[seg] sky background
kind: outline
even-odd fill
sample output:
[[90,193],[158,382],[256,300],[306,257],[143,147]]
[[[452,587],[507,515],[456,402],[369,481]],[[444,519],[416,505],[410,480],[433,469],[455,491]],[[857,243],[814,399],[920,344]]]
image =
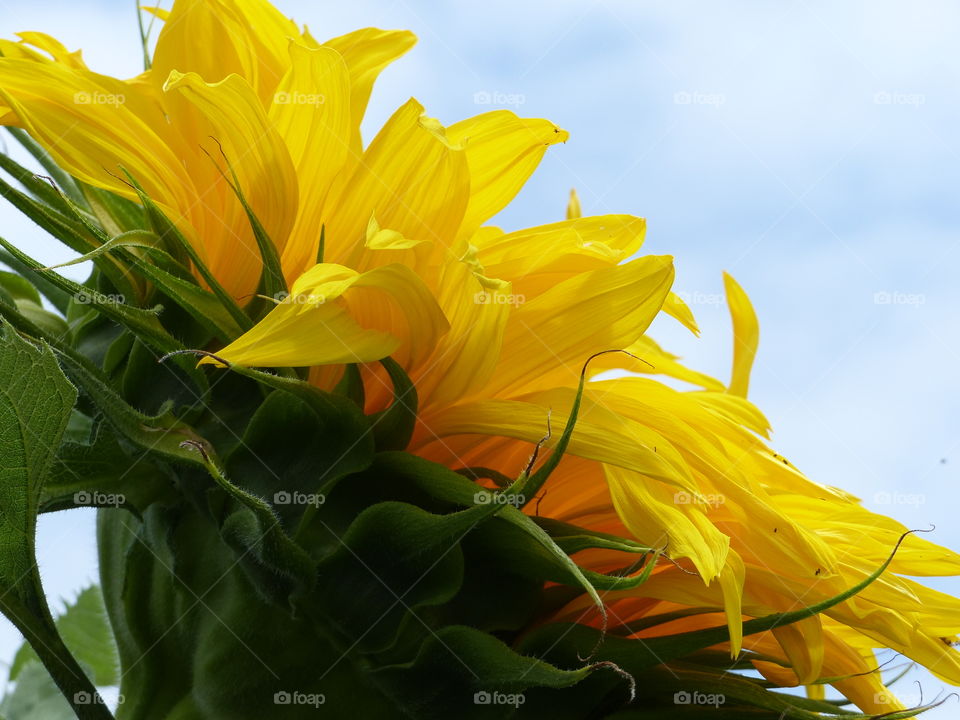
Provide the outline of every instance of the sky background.
[[[761,340],[750,395],[774,425],[774,447],[815,480],[857,493],[868,507],[894,516],[912,528],[936,527],[932,540],[960,549],[960,524],[956,523],[960,453],[957,448],[960,284],[956,283],[960,213],[953,197],[960,182],[960,53],[960,6],[946,2],[638,2],[631,0],[432,2],[425,0],[328,2],[280,0],[278,6],[322,39],[368,25],[413,29],[421,39],[417,47],[382,75],[365,122],[367,140],[397,106],[413,95],[444,124],[498,107],[552,120],[572,133],[568,144],[551,148],[539,171],[497,223],[509,230],[561,219],[570,187],[579,190],[585,214],[630,213],[648,218],[646,252],[676,256],[676,290],[689,299],[703,332],[697,340],[667,317],[656,321],[651,334],[694,367],[725,379],[730,371],[731,333],[722,295],[722,270],[731,272],[751,296],[761,322]],[[43,29],[83,55],[98,72],[129,77],[141,69],[133,2],[0,1],[0,34]],[[41,517],[38,546],[42,573],[53,604],[97,578],[92,512],[81,510]],[[6,205],[0,207],[0,233],[51,264],[71,256]],[[9,660],[20,641],[12,626],[0,620],[0,660]],[[960,704],[955,698],[925,718],[956,718]],[[923,673],[915,673],[928,700],[943,686]],[[960,594],[960,579],[931,581],[931,585]],[[900,696],[918,702],[919,686],[904,684]]]

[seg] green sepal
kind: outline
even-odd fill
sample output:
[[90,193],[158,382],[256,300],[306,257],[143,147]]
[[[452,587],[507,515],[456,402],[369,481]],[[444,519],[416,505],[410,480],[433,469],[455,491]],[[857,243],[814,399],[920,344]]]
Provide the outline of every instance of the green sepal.
[[23,129],[14,127],[6,128],[17,141],[43,168],[50,176],[62,192],[71,198],[76,203],[83,204],[85,199],[74,178],[62,169],[44,148]]
[[253,327],[253,323],[210,271],[191,243],[146,193],[134,177],[126,169],[121,168],[137,193],[146,212],[150,224],[156,234],[166,243],[168,251],[174,259],[187,258],[232,318],[238,327],[245,331]]
[[393,400],[389,407],[370,416],[378,450],[385,451],[404,450],[409,444],[416,426],[418,406],[418,396],[415,386],[401,366],[389,356],[380,360],[393,385]]

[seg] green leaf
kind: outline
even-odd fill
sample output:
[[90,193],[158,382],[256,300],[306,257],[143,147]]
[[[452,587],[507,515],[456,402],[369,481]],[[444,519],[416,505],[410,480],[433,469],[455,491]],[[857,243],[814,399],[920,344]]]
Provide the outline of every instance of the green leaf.
[[537,516],[532,518],[535,523],[546,531],[557,545],[562,548],[564,552],[571,555],[582,550],[596,548],[617,550],[630,553],[645,553],[654,552],[653,548],[648,547],[634,540],[596,531],[566,523],[550,518]]
[[260,283],[260,293],[272,298],[279,298],[287,293],[287,286],[280,259],[276,247],[246,199],[241,187],[239,179],[228,158],[223,154],[224,159],[232,180],[228,179],[217,163],[217,167],[245,210],[259,248],[263,265]]
[[129,200],[109,191],[89,185],[83,184],[81,189],[94,215],[110,236],[115,236],[132,230],[143,229],[146,219],[143,209]]
[[77,303],[87,304],[114,322],[126,327],[139,337],[162,353],[168,353],[181,347],[179,342],[170,335],[158,321],[159,307],[152,310],[146,310],[125,304],[124,299],[108,296],[67,279],[52,271],[48,270],[1,237],[0,243],[10,254],[61,290],[72,295]]
[[127,453],[107,426],[101,423],[97,427],[93,443],[69,441],[61,444],[41,496],[40,513],[86,506],[97,507],[127,507],[142,513],[149,504],[169,492],[170,480],[149,457],[140,452]]
[[580,568],[576,564],[549,535],[521,513],[521,517],[503,512],[496,520],[477,530],[490,556],[495,557],[521,575],[537,577],[554,582],[583,587],[593,597],[597,590],[624,590],[636,587],[647,580],[656,563],[643,557],[643,571],[629,578],[602,574]]
[[75,720],[76,716],[67,701],[43,666],[36,660],[27,664],[19,674],[15,688],[5,696],[0,704],[0,715],[11,720]]
[[[203,463],[191,446],[199,445],[213,452],[208,443],[188,425],[178,420],[166,407],[154,416],[146,415],[133,408],[119,395],[90,361],[68,346],[60,343],[50,343],[63,365],[63,370],[83,393],[97,408],[117,431],[135,445],[151,453],[156,453],[169,459],[182,461],[202,467]],[[20,330],[34,337],[42,337],[38,328],[18,314],[6,312],[4,304],[0,302],[0,315]],[[189,440],[191,447],[183,446]]]
[[82,223],[18,190],[0,177],[0,195],[6,199],[19,210],[42,228],[76,252],[82,253],[94,248],[97,243],[89,236]]
[[[155,415],[150,416],[140,412],[127,404],[85,359],[62,348],[57,348],[58,355],[63,363],[64,370],[117,431],[133,443],[146,451],[159,454],[169,459],[183,461],[200,466],[204,465],[192,446],[199,445],[212,452],[207,443],[188,425],[180,421],[167,408]],[[183,445],[188,442],[193,443],[190,448]]]
[[166,243],[173,258],[187,257],[197,271],[239,327],[244,331],[253,327],[253,322],[241,309],[206,266],[203,260],[189,241],[146,193],[137,181],[129,172],[121,168],[136,191],[145,209],[151,226],[157,235]]
[[[366,420],[358,408],[342,398],[321,411],[295,395],[275,390],[263,402],[249,422],[239,445],[227,458],[225,464],[227,477],[237,478],[244,489],[269,501],[288,527],[294,526],[304,509],[314,508],[322,499],[322,493],[344,476],[364,470],[373,462],[374,452],[372,437]],[[297,497],[315,496],[317,503],[298,503]]]
[[312,597],[319,617],[335,618],[335,630],[348,644],[363,652],[384,650],[393,643],[405,618],[419,608],[440,605],[450,600],[459,590],[463,574],[463,562],[459,542],[477,523],[477,519],[464,514],[440,515],[427,512],[411,504],[388,501],[375,504],[360,513],[341,537],[319,514],[318,519],[333,543],[334,551],[318,564],[318,585]]
[[[572,662],[571,658],[589,656],[612,662],[635,676],[641,676],[653,667],[689,656],[696,652],[730,640],[729,629],[723,626],[677,634],[644,638],[640,641],[604,634],[592,627],[568,623],[554,623],[538,628],[524,637],[520,646],[523,651],[547,657],[560,664]],[[864,580],[846,591],[814,605],[792,612],[773,614],[743,622],[743,636],[747,636],[799,621],[825,611],[855,595],[879,577],[889,565],[905,534],[887,560],[873,573]]]
[[133,247],[148,249],[155,249],[160,242],[159,237],[153,232],[140,229],[136,229],[121,233],[104,242],[96,248],[87,253],[69,261],[47,267],[46,270],[53,270],[94,260],[105,253],[122,248]]
[[4,551],[0,555],[0,585],[40,616],[45,605],[36,587],[28,582],[34,572],[33,559],[35,522],[42,488],[77,396],[76,391],[62,374],[49,348],[38,349],[24,340],[8,325],[0,323],[0,456],[5,460],[0,475],[0,540]]
[[338,383],[333,392],[346,397],[356,404],[358,408],[363,409],[365,405],[365,391],[358,364],[352,364],[344,365],[344,375]]
[[0,247],[0,261],[15,271],[40,291],[61,314],[65,315],[72,296],[39,275],[27,264],[20,261],[5,250]]
[[413,383],[399,364],[388,356],[380,361],[387,372],[393,384],[393,401],[388,408],[372,416],[372,422],[378,450],[386,451],[403,450],[408,446],[413,434],[417,419],[418,401],[417,391]]
[[[106,614],[101,593],[96,585],[82,590],[74,602],[67,605],[65,612],[55,619],[56,625],[67,646],[81,664],[92,671],[94,683],[99,686],[113,686],[119,682],[117,649]],[[10,670],[10,679],[14,681],[29,662],[40,662],[30,645],[24,644],[16,654]]]
[[[47,232],[76,252],[82,254],[94,249],[107,240],[100,228],[96,226],[95,221],[63,195],[64,201],[70,209],[72,216],[64,214],[52,207],[36,200],[10,185],[7,181],[0,176],[0,195],[8,200],[19,210]],[[129,275],[127,269],[117,264],[114,260],[107,257],[106,261],[98,263],[98,267],[120,293],[132,297],[140,297],[140,291],[134,283],[138,279]]]
[[42,307],[42,302],[39,292],[31,283],[18,274],[0,271],[0,291],[7,295],[0,295],[0,301],[8,301],[15,309],[48,334],[58,338],[65,337],[70,330],[62,317],[49,312]]
[[61,317],[46,310],[40,305],[28,300],[21,300],[16,303],[16,310],[43,331],[46,336],[56,339],[64,339],[69,335],[70,329],[65,320]]
[[35,199],[44,204],[54,207],[61,212],[67,212],[69,207],[63,199],[59,191],[44,179],[21,165],[5,154],[0,153],[0,167],[20,183]]
[[8,132],[34,157],[53,179],[62,191],[76,202],[81,204],[84,202],[84,198],[75,181],[69,174],[60,168],[47,151],[24,130],[20,128],[7,127]]
[[[512,524],[537,541],[555,562],[586,591],[600,611],[604,612],[602,602],[596,589],[586,577],[583,570],[552,540],[548,534],[521,511],[509,503],[497,503],[494,495],[485,504],[481,498],[490,492],[443,466],[403,452],[389,452],[379,454],[373,469],[383,467],[388,472],[403,478],[406,482],[421,488],[433,497],[464,506],[475,506],[479,502],[488,507],[498,507],[501,520]],[[512,488],[508,488],[503,495],[517,495]]]
[[[439,630],[425,641],[415,661],[405,665],[389,666],[374,672],[373,677],[395,698],[405,715],[423,720],[444,720],[455,717],[467,720],[509,716],[526,703],[524,691],[530,688],[568,688],[588,677],[596,668],[589,666],[571,670],[562,670],[538,659],[519,655],[494,636],[466,626],[450,626]],[[497,704],[493,705],[495,692]]]
[[522,492],[528,502],[534,498],[559,464],[573,434],[580,408],[586,380],[586,372],[590,362],[596,357],[613,351],[601,351],[589,357],[584,363],[581,370],[578,386],[566,424],[559,440],[550,455],[539,470],[530,475],[529,473],[536,459],[536,452],[527,469],[520,476]]
[[5,289],[14,300],[29,300],[39,305],[42,301],[39,293],[35,287],[27,280],[21,276],[15,273],[0,271],[0,288]]
[[237,552],[238,562],[265,599],[281,604],[288,603],[291,610],[295,610],[297,604],[308,595],[315,583],[315,566],[308,554],[284,532],[279,518],[267,502],[232,483],[202,445],[189,443],[184,445],[200,454],[209,474],[217,484],[240,508],[232,510],[230,505],[220,510],[220,529],[225,541]]
[[[94,692],[91,683],[64,644],[54,625],[42,588],[35,558],[36,517],[43,485],[78,395],[60,370],[50,347],[37,348],[21,338],[10,326],[0,323],[0,455],[4,460],[0,477],[0,609],[24,635],[34,648],[60,689],[68,699],[76,692]],[[92,705],[75,708],[81,718],[111,717],[103,706]]]
[[[158,265],[151,263],[150,258],[130,258],[141,273],[149,279],[172,300],[191,315],[201,326],[227,344],[243,333],[243,328],[215,295],[197,285],[193,278],[184,279],[165,270]],[[155,249],[148,254],[153,257],[162,252]]]

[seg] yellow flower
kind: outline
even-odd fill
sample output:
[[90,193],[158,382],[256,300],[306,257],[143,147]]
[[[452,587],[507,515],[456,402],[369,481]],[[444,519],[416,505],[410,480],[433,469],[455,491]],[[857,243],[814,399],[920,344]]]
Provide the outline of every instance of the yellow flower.
[[[390,405],[392,384],[375,361],[391,355],[414,381],[421,405],[410,451],[454,468],[482,466],[515,477],[551,422],[562,425],[571,410],[583,361],[597,352],[619,348],[637,356],[605,355],[595,361],[568,452],[529,512],[636,539],[670,556],[640,588],[605,595],[611,619],[620,624],[685,609],[700,613],[633,634],[639,637],[728,623],[731,653],[752,649],[766,657],[756,667],[777,684],[810,686],[828,680],[866,711],[896,709],[875,700],[883,690],[872,649],[890,647],[960,685],[960,657],[947,641],[960,632],[960,602],[903,576],[960,574],[960,555],[913,536],[906,540],[888,573],[857,596],[814,618],[745,639],[742,619],[809,606],[858,584],[883,562],[905,528],[862,507],[854,496],[810,480],[765,445],[768,422],[746,396],[759,335],[756,315],[745,293],[731,277],[724,277],[734,336],[733,371],[728,385],[686,367],[644,334],[662,311],[698,332],[691,311],[672,291],[672,257],[636,255],[644,239],[644,220],[623,214],[581,218],[579,198],[572,194],[565,220],[509,233],[485,224],[514,198],[550,146],[567,141],[567,133],[549,121],[495,111],[444,127],[412,99],[399,108],[366,147],[358,131],[376,76],[415,42],[411,33],[365,29],[321,44],[261,0],[177,0],[165,21],[150,71],[127,82],[96,74],[54,40],[36,32],[0,45],[0,122],[26,128],[67,171],[87,183],[136,200],[120,169],[124,167],[179,226],[223,285],[239,299],[255,293],[262,265],[247,217],[224,176],[228,164],[277,249],[291,293],[250,331],[216,352],[220,359],[246,366],[311,367],[311,381],[330,390],[350,363],[361,364],[368,413]],[[604,573],[623,564],[612,550],[578,554],[583,566]],[[600,623],[586,597],[560,610],[555,618]],[[695,388],[682,392],[654,378],[659,374]]]

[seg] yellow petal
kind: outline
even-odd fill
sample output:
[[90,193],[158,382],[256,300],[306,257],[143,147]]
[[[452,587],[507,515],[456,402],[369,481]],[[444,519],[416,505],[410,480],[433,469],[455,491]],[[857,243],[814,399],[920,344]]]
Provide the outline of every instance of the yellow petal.
[[188,138],[196,141],[210,156],[195,151],[194,167],[207,165],[210,174],[220,168],[226,176],[215,175],[201,197],[200,207],[208,210],[202,236],[206,246],[210,269],[227,290],[240,297],[253,293],[259,281],[262,264],[258,247],[247,215],[227,183],[230,173],[227,163],[237,175],[242,192],[277,249],[282,252],[297,214],[298,198],[297,181],[293,165],[283,141],[272,126],[249,84],[238,76],[232,75],[216,84],[205,83],[196,73],[182,74],[173,71],[165,89],[168,94],[179,95],[185,102],[170,105],[174,124],[193,131]]
[[170,15],[170,11],[158,6],[140,6],[140,9],[152,15],[162,21],[167,21]]
[[413,375],[422,398],[422,409],[424,413],[456,403],[480,390],[495,372],[511,307],[508,302],[500,302],[499,298],[510,299],[511,289],[509,285],[489,281],[476,273],[468,264],[461,262],[449,262],[442,268],[439,280],[437,297],[451,323],[450,332],[441,340],[432,357]]
[[569,134],[547,120],[535,119],[522,119],[509,110],[496,110],[457,123],[447,128],[447,136],[450,141],[464,146],[470,171],[470,200],[463,221],[462,232],[468,236],[507,205],[516,195],[539,164],[549,145],[568,140]]
[[365,246],[372,250],[407,250],[422,245],[427,241],[406,239],[401,233],[394,230],[381,228],[374,215],[371,215],[367,228]]
[[605,469],[614,505],[619,516],[641,542],[651,543],[658,547],[665,547],[669,556],[676,559],[689,558],[706,584],[720,576],[729,553],[729,539],[712,524],[704,511],[706,504],[678,501],[678,495],[682,498],[688,497],[671,488],[632,472],[608,464]]
[[150,73],[158,87],[164,84],[172,71],[197,73],[207,83],[217,83],[233,73],[243,77],[255,91],[264,106],[268,106],[277,85],[285,73],[289,62],[288,38],[300,38],[299,28],[265,0],[176,0],[158,37]]
[[664,304],[663,311],[678,321],[695,335],[699,336],[700,332],[692,312],[684,300],[672,291],[668,296]]
[[401,265],[384,266],[362,274],[340,265],[320,263],[294,282],[290,295],[252,329],[218,353],[219,357],[241,365],[277,367],[369,362],[391,355],[404,365],[415,363],[432,350],[438,339],[447,329],[446,321],[429,291],[410,269]]
[[577,193],[575,189],[571,189],[568,203],[566,211],[566,219],[570,220],[580,218],[582,214],[580,201]]
[[750,375],[759,340],[759,327],[755,312],[747,295],[733,277],[724,272],[724,284],[733,327],[734,344],[733,365],[729,393],[747,397]]
[[22,39],[24,44],[32,46],[49,54],[54,61],[62,64],[67,67],[79,70],[89,70],[82,58],[82,52],[79,50],[71,52],[59,41],[43,32],[21,32],[16,34]]
[[484,228],[473,236],[471,243],[477,247],[477,259],[486,275],[513,282],[516,293],[531,299],[562,281],[596,268],[613,266],[627,259],[641,247],[645,236],[646,224],[644,219],[628,215],[604,215],[564,221],[504,234],[492,228]]
[[328,259],[353,266],[361,265],[368,220],[374,214],[381,226],[395,231],[413,241],[432,241],[442,249],[452,245],[464,213],[468,197],[469,178],[464,153],[446,140],[443,130],[436,121],[423,117],[423,107],[413,99],[396,111],[365,152],[361,163],[345,186],[334,208],[325,235]]
[[119,179],[122,175],[121,167],[125,168],[137,179],[152,198],[175,217],[181,216],[178,210],[194,203],[197,194],[179,159],[154,130],[154,115],[145,118],[138,114],[152,103],[134,95],[136,88],[126,88],[118,81],[88,72],[75,70],[53,62],[41,63],[20,58],[0,58],[0,105],[5,106],[4,123],[14,120],[47,150],[61,167],[84,182],[113,191],[131,199],[137,198],[129,185]]
[[645,335],[626,348],[626,351],[640,358],[642,362],[636,362],[625,356],[610,354],[599,357],[592,362],[590,368],[592,372],[601,372],[608,369],[620,369],[642,374],[659,374],[681,380],[706,389],[721,391],[725,389],[724,385],[715,379],[686,367],[678,361],[678,357],[665,351],[649,336]]
[[290,68],[278,86],[269,110],[269,119],[284,140],[295,167],[299,186],[300,206],[295,226],[285,247],[282,258],[285,275],[293,279],[316,263],[318,245],[324,218],[325,203],[334,179],[342,170],[347,158],[351,128],[349,74],[343,59],[335,50],[328,48],[311,49],[295,41],[290,41]]
[[351,93],[351,116],[353,120],[353,128],[351,146],[356,154],[360,152],[361,142],[359,127],[364,114],[376,79],[385,67],[410,50],[416,42],[416,36],[408,31],[382,30],[375,28],[360,29],[329,40],[323,45],[338,51],[344,58],[350,73]]
[[792,624],[773,628],[773,633],[786,654],[797,676],[799,684],[810,684],[820,677],[824,659],[824,647],[822,626],[820,616],[814,616]]
[[596,352],[627,347],[643,334],[660,309],[672,282],[674,273],[671,256],[646,256],[629,263],[587,272],[564,281],[531,301],[521,304],[510,316],[503,344],[503,355],[488,391],[503,394],[525,387],[534,378],[560,385],[576,383],[583,363]]

